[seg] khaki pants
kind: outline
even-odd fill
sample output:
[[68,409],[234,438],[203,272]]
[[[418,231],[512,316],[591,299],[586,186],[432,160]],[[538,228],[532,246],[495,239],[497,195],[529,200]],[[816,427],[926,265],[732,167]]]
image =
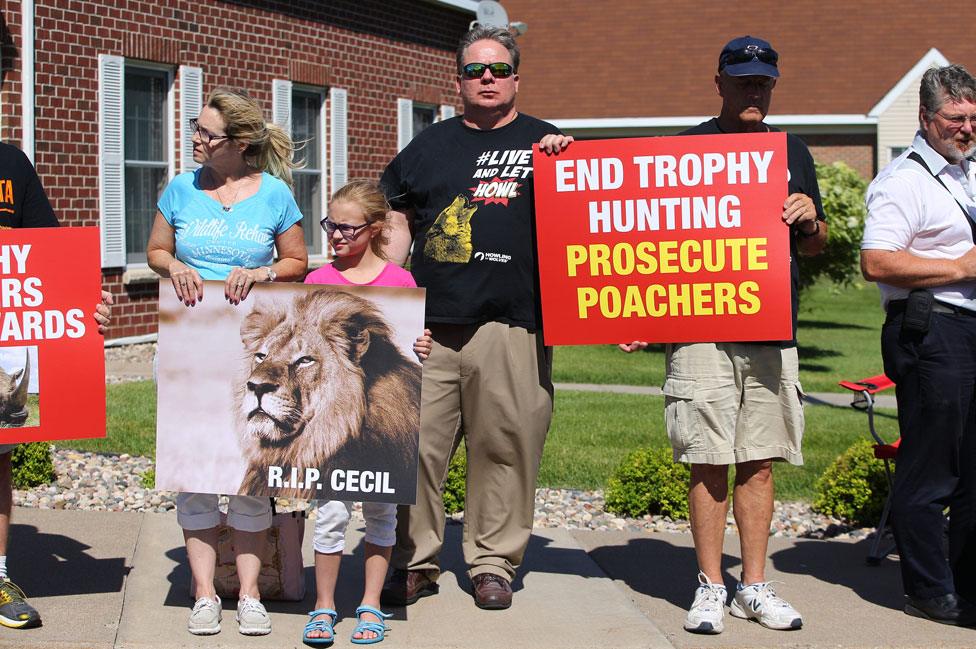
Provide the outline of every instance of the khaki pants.
[[423,370],[417,505],[398,508],[397,542],[392,559],[394,567],[439,572],[438,556],[444,540],[445,516],[441,493],[451,457],[463,434],[468,458],[463,543],[463,554],[471,577],[487,572],[512,580],[528,545],[533,523],[536,480],[541,456],[552,413],[551,349],[543,346],[541,333],[531,333],[523,328],[492,322],[479,325],[431,325],[433,348]]

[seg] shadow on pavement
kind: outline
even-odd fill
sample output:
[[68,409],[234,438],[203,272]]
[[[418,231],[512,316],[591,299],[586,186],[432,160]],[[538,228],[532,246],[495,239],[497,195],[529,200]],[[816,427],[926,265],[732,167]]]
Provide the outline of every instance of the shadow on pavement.
[[865,561],[870,541],[865,540],[857,543],[847,543],[812,540],[799,540],[794,546],[772,553],[770,559],[777,570],[784,573],[808,575],[825,582],[846,587],[866,602],[890,609],[901,610],[904,602],[900,573],[897,563],[886,559],[878,566],[868,566]]
[[[682,609],[688,606],[697,586],[697,559],[693,548],[674,545],[667,541],[651,538],[629,539],[625,546],[611,545],[592,548],[589,554],[599,567],[614,578],[625,583],[630,589],[653,598],[664,600]],[[737,571],[734,575],[731,568],[740,564],[739,558],[723,553],[722,565],[726,587],[733,587],[738,578]]]
[[10,565],[17,584],[33,597],[45,597],[117,592],[121,592],[125,578],[130,570],[124,557],[96,558],[86,553],[91,547],[65,535],[40,532],[34,525],[11,524],[10,537],[15,539],[8,551]]

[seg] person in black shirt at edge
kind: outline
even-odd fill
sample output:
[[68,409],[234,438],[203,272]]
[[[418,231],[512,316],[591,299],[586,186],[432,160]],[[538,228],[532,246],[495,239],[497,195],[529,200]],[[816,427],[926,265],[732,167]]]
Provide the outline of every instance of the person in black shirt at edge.
[[[20,149],[5,143],[0,143],[0,229],[55,227],[59,224],[34,168],[27,156]],[[12,628],[30,628],[42,625],[40,615],[25,599],[23,591],[10,580],[7,573],[7,548],[12,506],[12,479],[11,452],[17,444],[0,444],[0,625]],[[109,321],[109,306],[114,302],[111,294],[102,290],[102,303],[97,305],[94,315],[100,333],[104,334]]]
[[[774,497],[772,463],[775,459],[802,465],[801,442],[804,424],[795,337],[799,286],[797,255],[817,255],[826,245],[827,229],[812,157],[801,139],[787,135],[788,195],[781,214],[773,215],[790,229],[791,273],[793,333],[791,341],[672,344],[667,347],[665,394],[666,422],[676,461],[691,463],[690,518],[699,571],[697,589],[683,628],[692,633],[718,634],[724,629],[724,609],[728,599],[721,564],[728,505],[728,467],[735,465],[733,508],[742,550],[742,572],[729,608],[732,616],[753,619],[770,629],[788,630],[802,627],[802,615],[774,592],[764,574]],[[747,36],[731,40],[721,51],[715,83],[723,104],[719,116],[681,133],[685,135],[768,132],[778,130],[764,123],[779,74],[778,55],[767,41]],[[646,343],[636,342],[620,346],[626,352],[646,347]]]

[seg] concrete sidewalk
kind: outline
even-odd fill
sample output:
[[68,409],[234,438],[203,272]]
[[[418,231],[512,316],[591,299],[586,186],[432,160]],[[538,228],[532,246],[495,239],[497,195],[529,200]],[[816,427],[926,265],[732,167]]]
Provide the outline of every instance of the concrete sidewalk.
[[[695,636],[680,629],[695,586],[695,562],[690,535],[678,534],[535,530],[525,561],[527,568],[515,581],[515,605],[509,611],[485,612],[473,606],[459,553],[460,525],[448,525],[441,593],[406,609],[396,607],[384,647],[522,649],[609,647],[652,649],[707,647],[903,648],[976,647],[976,630],[945,627],[908,617],[899,611],[901,597],[897,564],[887,560],[877,569],[864,566],[865,543],[770,538],[770,578],[786,582],[777,589],[805,615],[805,628],[794,632],[776,632],[726,616],[726,632],[718,636]],[[307,530],[304,550],[309,593],[303,603],[268,602],[275,630],[269,637],[247,638],[237,634],[233,601],[224,602],[223,631],[217,636],[196,638],[184,631],[190,604],[183,540],[174,515],[17,509],[14,515],[10,562],[15,580],[23,586],[45,621],[43,628],[20,631],[0,628],[0,647],[67,648],[301,647],[301,631],[314,602],[311,530]],[[340,621],[335,647],[348,647],[361,587],[361,529],[350,530],[346,561],[338,588]],[[728,536],[725,561],[726,583],[732,586],[738,573],[738,539]]]

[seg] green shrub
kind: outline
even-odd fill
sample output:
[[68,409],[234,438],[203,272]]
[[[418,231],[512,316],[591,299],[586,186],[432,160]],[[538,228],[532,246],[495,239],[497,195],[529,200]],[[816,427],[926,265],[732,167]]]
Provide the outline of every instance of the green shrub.
[[140,477],[140,481],[144,489],[155,489],[155,471],[154,467],[149,467],[146,471],[142,473]]
[[608,479],[605,500],[607,511],[632,517],[639,517],[649,513],[662,515],[675,519],[687,519],[689,515],[687,498],[691,472],[687,465],[673,462],[671,448],[641,448],[629,454]]
[[451,460],[443,491],[443,499],[445,510],[448,515],[463,511],[464,507],[466,475],[466,453],[462,444],[457,450]]
[[859,440],[841,455],[828,467],[817,481],[815,486],[816,496],[812,506],[815,511],[846,520],[852,524],[870,526],[878,523],[888,491],[888,484],[885,475],[883,461],[874,457],[872,444],[866,440]]
[[801,264],[801,286],[808,287],[822,276],[840,285],[849,286],[859,277],[859,253],[866,213],[865,196],[868,183],[852,168],[840,161],[829,165],[817,164],[816,169],[822,201],[828,224],[828,238],[824,252],[814,257],[804,258]]
[[47,442],[35,442],[17,445],[11,452],[12,474],[12,481],[15,488],[25,489],[53,482],[56,478],[52,455],[52,445]]

